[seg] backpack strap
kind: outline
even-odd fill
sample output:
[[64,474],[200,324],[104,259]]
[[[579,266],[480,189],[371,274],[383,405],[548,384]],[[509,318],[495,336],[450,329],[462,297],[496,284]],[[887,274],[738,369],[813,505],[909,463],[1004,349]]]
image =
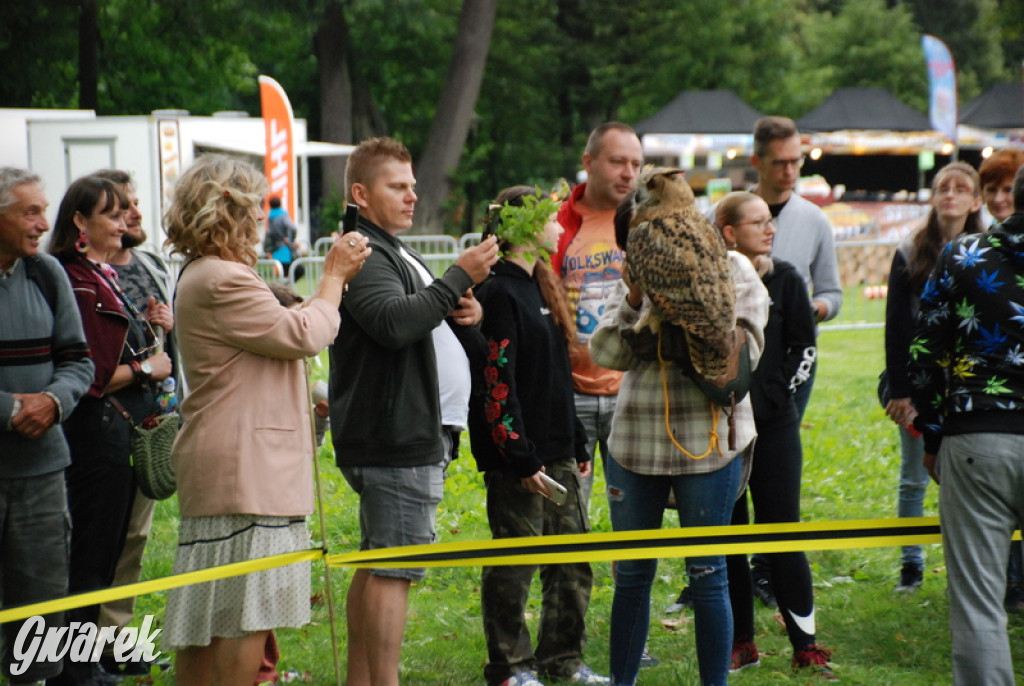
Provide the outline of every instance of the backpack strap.
[[56,315],[57,291],[57,286],[52,277],[42,265],[42,259],[37,255],[23,257],[27,278],[35,283],[41,292],[47,302],[52,314]]

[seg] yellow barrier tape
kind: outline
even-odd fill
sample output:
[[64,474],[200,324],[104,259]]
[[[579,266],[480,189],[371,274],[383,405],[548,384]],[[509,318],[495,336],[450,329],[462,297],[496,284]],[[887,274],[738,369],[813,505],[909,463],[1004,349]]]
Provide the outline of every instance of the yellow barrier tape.
[[0,611],[0,623],[4,623],[65,610],[146,594],[162,590],[256,572],[305,561],[310,561],[322,558],[324,553],[323,549],[312,549],[224,565],[197,571],[135,583],[17,607]]
[[[766,552],[809,551],[898,546],[941,542],[938,517],[923,517],[686,528],[677,528],[554,536],[529,537],[410,546],[329,555],[320,548],[278,555],[165,577],[8,609],[0,611],[0,624],[46,614],[264,570],[325,557],[330,566],[361,568],[450,567],[547,564]],[[1013,539],[1021,540],[1021,531],[1016,531]]]
[[574,535],[531,537],[423,545],[331,555],[327,558],[330,565],[364,568],[432,567],[523,565],[744,553],[847,549],[942,542],[937,517],[882,519],[665,529]]

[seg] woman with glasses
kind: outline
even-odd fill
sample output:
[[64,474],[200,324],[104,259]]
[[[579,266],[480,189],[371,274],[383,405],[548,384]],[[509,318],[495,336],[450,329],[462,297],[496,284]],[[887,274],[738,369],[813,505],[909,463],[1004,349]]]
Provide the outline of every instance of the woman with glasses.
[[[49,251],[60,260],[70,279],[95,367],[93,384],[63,426],[73,461],[65,473],[72,526],[68,591],[75,593],[110,587],[120,555],[136,490],[129,453],[133,428],[125,416],[126,412],[135,424],[160,411],[154,384],[171,375],[170,356],[159,351],[153,323],[169,330],[174,325],[170,307],[162,303],[150,308],[145,318],[118,285],[115,271],[105,262],[108,255],[120,249],[125,227],[123,215],[129,201],[114,183],[91,175],[72,182],[59,207]],[[63,673],[49,683],[59,685],[92,684],[92,662],[65,661]],[[98,605],[68,611],[69,621],[97,622]]]
[[[297,308],[285,307],[255,272],[267,185],[262,173],[247,163],[221,155],[203,155],[177,181],[165,222],[172,251],[184,257],[174,302],[179,321],[176,332],[190,393],[180,406],[184,424],[173,449],[180,519],[173,573],[178,574],[268,556],[303,551],[311,547],[305,517],[313,512],[313,433],[304,359],[317,354],[335,339],[339,328],[342,292],[370,253],[367,238],[353,231],[342,236],[327,254],[318,289]],[[176,651],[176,683],[191,686],[250,686],[255,682],[271,629],[302,626],[310,621],[310,565],[308,561],[173,590],[168,595],[162,648]]]
[[[716,223],[728,247],[752,261],[770,296],[769,318],[764,331],[764,347],[750,391],[757,436],[748,486],[756,523],[799,522],[802,449],[799,432],[800,420],[794,396],[797,389],[807,379],[816,356],[815,325],[806,285],[792,264],[770,257],[776,230],[769,207],[759,196],[748,192],[734,192],[725,196],[716,206]],[[778,605],[793,649],[792,668],[812,670],[819,677],[830,679],[834,676],[828,663],[830,653],[816,644],[812,578],[806,555],[800,551],[765,554]],[[745,555],[728,555],[727,560],[730,597],[734,620],[730,672],[759,664],[759,654],[754,638],[753,588],[750,569]],[[746,491],[733,507],[732,524],[750,523]]]
[[[898,498],[898,517],[921,517],[924,513],[924,501],[929,475],[923,462],[924,446],[922,436],[913,429],[913,420],[917,413],[910,398],[912,388],[907,368],[910,357],[909,352],[922,291],[946,244],[962,233],[979,233],[984,230],[979,213],[982,201],[979,175],[969,164],[954,161],[940,169],[933,180],[930,211],[925,224],[901,242],[893,258],[888,282],[885,335],[887,394],[880,394],[887,416],[900,427],[901,461]],[[923,582],[924,557],[921,545],[909,545],[902,548],[902,567],[895,591],[913,593]]]

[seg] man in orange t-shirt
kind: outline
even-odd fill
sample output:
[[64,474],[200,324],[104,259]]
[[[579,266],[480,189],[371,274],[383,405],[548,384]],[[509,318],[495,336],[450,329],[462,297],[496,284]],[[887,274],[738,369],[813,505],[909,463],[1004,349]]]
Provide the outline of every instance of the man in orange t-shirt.
[[[593,462],[599,444],[603,461],[608,456],[607,441],[622,373],[597,366],[591,358],[587,344],[597,325],[611,291],[620,279],[624,253],[616,244],[613,226],[614,210],[634,189],[643,160],[642,145],[635,131],[625,123],[610,122],[599,125],[590,135],[582,158],[588,181],[577,186],[558,212],[558,219],[565,229],[550,262],[565,284],[571,306],[575,314],[580,347],[571,351],[576,411],[588,434],[588,452]],[[593,470],[584,481],[585,503],[589,500]]]

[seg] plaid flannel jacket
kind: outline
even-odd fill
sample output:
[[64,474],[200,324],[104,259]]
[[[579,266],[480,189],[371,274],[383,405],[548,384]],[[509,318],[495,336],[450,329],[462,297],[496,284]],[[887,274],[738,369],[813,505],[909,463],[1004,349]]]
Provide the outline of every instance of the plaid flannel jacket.
[[[691,454],[700,456],[708,452],[714,433],[718,435],[718,443],[704,459],[694,459],[681,452],[673,443],[666,428],[666,402],[662,375],[658,362],[645,362],[636,358],[620,333],[631,328],[651,305],[646,296],[638,311],[626,303],[627,287],[620,281],[609,300],[598,328],[590,342],[591,355],[599,365],[625,372],[618,399],[609,440],[610,452],[621,466],[636,473],[652,475],[669,475],[710,472],[720,469],[741,453],[749,456],[756,434],[749,394],[735,408],[736,453],[728,451],[728,418],[725,411],[715,408],[694,383],[670,365],[665,371],[669,410],[669,424],[676,441]],[[738,253],[729,251],[736,291],[736,321],[746,329],[752,365],[756,366],[764,346],[763,330],[768,318],[769,295],[749,260]],[[713,420],[717,412],[717,425]]]

